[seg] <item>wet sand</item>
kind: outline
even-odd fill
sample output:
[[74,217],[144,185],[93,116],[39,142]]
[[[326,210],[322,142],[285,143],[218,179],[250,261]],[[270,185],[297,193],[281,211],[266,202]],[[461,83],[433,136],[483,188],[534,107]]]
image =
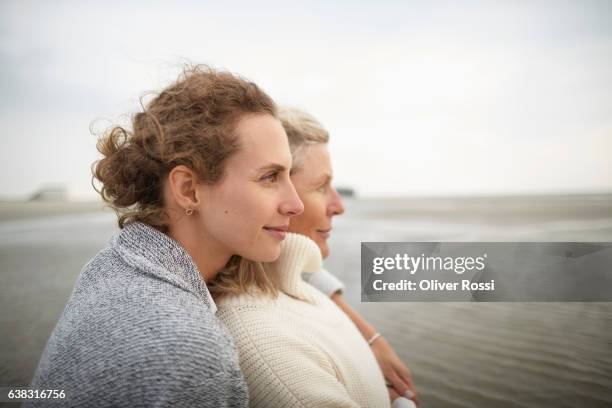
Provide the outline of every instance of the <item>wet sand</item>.
[[[330,243],[332,254],[326,262],[327,267],[347,284],[346,298],[388,339],[411,369],[425,407],[540,407],[611,406],[612,395],[612,303],[360,303],[360,241],[612,241],[612,195],[591,196],[525,197],[454,199],[417,199],[348,200],[346,214],[336,219]],[[62,311],[82,266],[105,245],[116,230],[113,212],[99,210],[99,204],[59,205],[0,203],[0,271],[2,278],[0,305],[0,325],[2,336],[0,352],[0,385],[25,385],[29,382],[46,341]]]

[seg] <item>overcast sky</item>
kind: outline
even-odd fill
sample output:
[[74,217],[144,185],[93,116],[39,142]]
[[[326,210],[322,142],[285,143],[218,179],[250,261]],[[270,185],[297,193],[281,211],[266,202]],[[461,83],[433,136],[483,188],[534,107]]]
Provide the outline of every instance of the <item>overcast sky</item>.
[[205,63],[241,74],[262,86],[278,103],[299,107],[315,115],[331,131],[331,151],[338,185],[354,187],[360,195],[450,195],[612,191],[612,2],[608,1],[375,1],[369,6],[347,1],[333,5],[328,2],[173,2],[54,2],[0,1],[0,197],[27,196],[43,185],[65,185],[73,197],[93,197],[89,166],[98,157],[90,127],[98,131],[115,122],[124,123],[128,114],[138,110],[138,97],[175,79],[183,62]]

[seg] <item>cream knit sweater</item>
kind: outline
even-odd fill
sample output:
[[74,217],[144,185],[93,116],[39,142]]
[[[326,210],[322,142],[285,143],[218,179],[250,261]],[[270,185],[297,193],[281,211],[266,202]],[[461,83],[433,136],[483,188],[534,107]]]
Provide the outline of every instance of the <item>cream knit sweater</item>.
[[349,318],[326,296],[301,279],[301,272],[313,272],[321,269],[321,257],[319,249],[313,241],[302,235],[288,234],[283,244],[281,257],[274,263],[268,265],[270,273],[278,282],[281,291],[277,299],[266,297],[254,289],[251,293],[219,299],[217,316],[225,323],[233,335],[239,352],[240,364],[248,386],[250,407],[390,407],[390,402],[382,373],[369,346]]

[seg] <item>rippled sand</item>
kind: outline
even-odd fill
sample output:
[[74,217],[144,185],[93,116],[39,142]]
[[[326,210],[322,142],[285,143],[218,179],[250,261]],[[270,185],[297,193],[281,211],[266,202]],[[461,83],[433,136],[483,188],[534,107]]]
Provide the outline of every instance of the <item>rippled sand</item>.
[[348,299],[388,340],[411,369],[425,408],[434,407],[612,407],[612,303],[360,303],[359,241],[612,241],[612,200],[610,195],[585,199],[576,197],[442,200],[395,200],[351,202],[346,214],[335,222],[331,254],[327,267],[346,283]]

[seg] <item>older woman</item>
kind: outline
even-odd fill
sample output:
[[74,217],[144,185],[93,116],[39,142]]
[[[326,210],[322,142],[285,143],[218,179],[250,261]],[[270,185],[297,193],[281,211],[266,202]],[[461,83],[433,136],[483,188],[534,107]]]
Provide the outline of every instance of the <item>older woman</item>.
[[[293,159],[293,166],[291,170],[291,179],[304,205],[303,213],[291,219],[289,230],[309,237],[316,243],[324,259],[331,253],[327,241],[332,229],[332,217],[344,213],[344,207],[340,196],[332,185],[333,171],[327,146],[329,135],[322,125],[311,115],[296,109],[281,109],[279,116],[288,137]],[[392,402],[400,395],[418,401],[410,370],[405,366],[383,336],[344,301],[342,294],[344,286],[335,276],[323,269],[316,273],[303,273],[303,278],[318,289],[329,295],[335,304],[347,314],[370,345],[385,377]]]
[[[396,390],[388,392],[376,358],[383,362],[386,375],[396,381],[400,392],[413,396],[409,389],[412,384],[409,373],[386,342],[362,319],[347,306],[337,291],[343,286],[331,275],[321,270],[321,260],[330,253],[326,241],[330,234],[332,217],[343,212],[342,202],[331,184],[332,177],[331,166],[326,147],[327,134],[315,120],[301,112],[287,111],[280,114],[290,141],[294,161],[291,178],[304,204],[305,213],[292,219],[289,230],[293,232],[286,237],[280,259],[266,266],[267,273],[275,283],[276,294],[266,295],[256,288],[217,292],[220,318],[234,334],[240,357],[240,363],[249,387],[250,405],[256,407],[302,406],[307,407],[376,407],[389,406],[389,395],[398,403]],[[302,280],[302,272],[315,272],[307,278],[318,290]],[[377,354],[369,346],[376,348],[381,345]],[[348,318],[347,314],[353,318],[357,326]],[[337,304],[328,298],[332,295]]]
[[[277,259],[291,218],[304,209],[288,176],[292,161],[285,133],[276,115],[276,108],[271,98],[255,85],[230,73],[203,68],[187,70],[180,79],[157,95],[142,112],[134,116],[131,130],[115,127],[102,137],[97,146],[104,157],[95,165],[94,176],[101,184],[101,195],[118,214],[121,232],[81,270],[71,297],[46,347],[31,385],[35,389],[63,390],[64,398],[52,402],[64,406],[169,406],[238,407],[247,405],[247,392],[232,338],[214,316],[216,307],[206,286],[222,269],[231,270],[236,278],[262,290],[270,286],[259,269],[251,268],[245,260],[268,262]],[[49,400],[33,400],[31,405],[47,405]]]

